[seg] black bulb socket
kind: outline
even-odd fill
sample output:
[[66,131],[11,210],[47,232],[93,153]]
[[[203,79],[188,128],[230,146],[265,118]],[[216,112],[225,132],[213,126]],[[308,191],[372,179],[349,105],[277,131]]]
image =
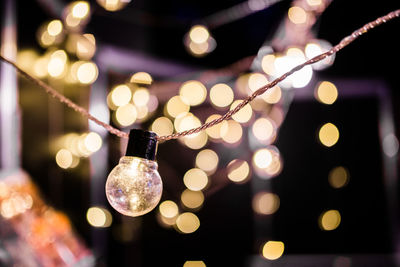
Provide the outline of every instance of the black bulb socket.
[[138,157],[154,161],[156,157],[157,149],[158,142],[156,133],[150,131],[146,131],[138,129],[133,129],[130,131],[128,143],[125,155],[128,156]]

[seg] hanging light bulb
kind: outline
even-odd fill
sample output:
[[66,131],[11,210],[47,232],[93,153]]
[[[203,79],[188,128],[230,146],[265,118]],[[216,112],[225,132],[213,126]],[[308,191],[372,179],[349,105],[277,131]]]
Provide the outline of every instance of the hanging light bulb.
[[134,129],[130,131],[128,145],[125,155],[120,160],[118,165],[112,170],[107,179],[106,186],[106,196],[111,206],[119,212],[125,215],[134,217],[146,214],[156,207],[160,200],[162,193],[162,180],[157,170],[158,166],[155,158],[157,147],[157,135],[153,132]]

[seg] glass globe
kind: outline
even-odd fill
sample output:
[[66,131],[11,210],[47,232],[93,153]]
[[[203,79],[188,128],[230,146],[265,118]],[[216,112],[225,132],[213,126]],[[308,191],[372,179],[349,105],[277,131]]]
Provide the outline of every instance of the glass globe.
[[119,212],[125,215],[134,217],[146,214],[156,207],[160,200],[162,193],[162,180],[157,170],[158,166],[157,162],[138,157],[128,156],[124,156],[120,160],[118,165],[112,170],[107,179],[106,186],[106,196],[111,206]]

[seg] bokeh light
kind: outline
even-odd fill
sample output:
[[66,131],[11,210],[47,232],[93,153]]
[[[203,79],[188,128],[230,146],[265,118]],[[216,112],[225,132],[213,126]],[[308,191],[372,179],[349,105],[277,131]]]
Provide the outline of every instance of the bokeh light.
[[99,207],[93,207],[89,208],[86,214],[86,217],[89,224],[94,227],[109,227],[112,223],[112,216],[110,212],[107,209]]
[[[245,106],[232,116],[232,118],[236,121],[240,123],[245,123],[249,121],[251,119],[253,112],[251,107],[250,104],[246,104]],[[230,108],[230,110],[234,110],[238,105],[242,103],[242,100],[237,100],[233,102]]]
[[230,162],[227,166],[227,177],[232,181],[236,183],[241,183],[245,181],[246,181],[249,176],[250,172],[250,168],[248,163],[244,160],[236,159]]
[[111,97],[112,103],[116,106],[122,106],[127,104],[130,102],[132,95],[132,93],[130,89],[127,85],[118,85],[113,89],[111,93]]
[[275,86],[271,88],[270,88],[263,94],[261,96],[264,101],[269,104],[275,104],[279,102],[282,96],[282,92],[280,87],[279,86]]
[[185,234],[187,234],[195,232],[200,226],[200,221],[198,217],[193,213],[189,212],[185,212],[185,213],[180,214],[176,220],[176,225],[179,231]]
[[183,266],[184,267],[206,267],[206,264],[202,261],[186,261]]
[[[227,131],[228,123],[225,121],[224,121],[211,127],[206,129],[206,132],[211,139],[216,141],[222,138],[221,133],[221,128],[225,126]],[[208,123],[221,117],[221,115],[217,114],[212,114],[214,115],[210,115],[206,120],[206,123]]]
[[133,83],[141,84],[146,85],[151,85],[152,81],[153,81],[151,75],[149,73],[145,72],[138,72],[134,74],[133,74],[130,79],[130,82]]
[[329,184],[334,188],[340,188],[346,185],[349,181],[350,176],[348,171],[345,167],[341,166],[339,166],[332,169],[329,174],[328,179]]
[[302,8],[298,6],[294,6],[288,9],[288,16],[289,20],[295,24],[303,24],[307,22],[307,15],[306,11]]
[[105,10],[110,11],[112,12],[117,11],[125,7],[131,0],[96,0],[98,4],[104,8]]
[[255,166],[261,169],[267,168],[272,162],[272,155],[270,150],[265,148],[257,150],[255,153],[254,153],[252,161]]
[[91,132],[84,136],[84,142],[86,149],[93,153],[97,151],[101,148],[102,144],[102,139],[100,135],[94,132]]
[[319,219],[319,225],[322,230],[329,231],[336,230],[334,229],[338,228],[341,222],[341,216],[338,210],[329,210],[327,211],[322,213]]
[[248,80],[248,86],[252,93],[256,91],[260,88],[268,84],[269,82],[266,76],[260,73],[251,73]]
[[66,52],[63,50],[57,50],[52,53],[51,53],[49,61],[47,66],[47,70],[49,75],[54,78],[60,78],[64,76],[66,72],[66,66],[68,58]]
[[263,257],[269,260],[275,260],[279,258],[283,255],[284,251],[284,243],[280,241],[268,241],[263,245],[262,252]]
[[[308,43],[305,47],[304,51],[307,58],[310,59],[312,58],[328,51],[332,48],[331,44],[325,40],[317,39],[319,40],[314,40]],[[335,53],[330,56],[329,56],[322,60],[311,65],[311,67],[315,70],[321,70],[325,69],[330,66],[334,63],[335,55]]]
[[318,101],[324,104],[330,105],[334,103],[336,100],[338,96],[338,91],[336,87],[333,83],[326,81],[322,81],[324,82],[319,83],[316,89],[316,94],[315,94]]
[[184,183],[187,188],[193,191],[197,191],[202,190],[207,186],[208,182],[208,177],[206,173],[202,170],[197,168],[192,168],[186,172],[183,178]]
[[331,147],[337,143],[339,139],[339,131],[337,127],[334,124],[330,123],[326,123],[320,128],[318,136],[320,141],[324,146]]
[[174,127],[172,122],[169,118],[165,117],[159,117],[152,123],[151,127],[151,131],[155,132],[158,136],[164,136],[169,135],[173,133]]
[[308,0],[306,1],[308,5],[313,6],[318,6],[322,5],[323,1],[321,0]]
[[77,77],[80,83],[85,84],[91,84],[96,81],[96,80],[98,76],[98,69],[96,64],[92,62],[83,62],[83,63],[79,65],[77,72]]
[[159,206],[159,208],[160,214],[164,217],[169,218],[173,218],[177,216],[179,212],[179,211],[178,207],[176,203],[170,200],[165,200],[167,201],[163,201]]
[[276,212],[279,208],[280,204],[280,200],[279,196],[273,193],[267,192],[259,192],[253,197],[252,204],[253,210],[257,213],[263,215],[270,215]]
[[132,124],[136,121],[137,117],[137,111],[135,106],[130,103],[120,107],[119,106],[115,114],[115,117],[118,123],[122,126],[128,126]]
[[94,36],[95,35],[86,33],[81,36],[76,37],[76,47],[75,52],[78,58],[84,60],[88,60],[92,58],[93,57],[96,50],[96,41]]
[[47,26],[47,30],[50,36],[56,36],[60,34],[61,33],[63,29],[63,25],[61,21],[59,20],[51,20]]
[[182,192],[181,197],[181,201],[183,205],[187,208],[192,209],[197,209],[201,207],[204,201],[204,193],[203,195],[202,191],[193,191],[189,189],[186,189]]
[[274,138],[276,133],[275,130],[274,122],[267,118],[260,118],[256,120],[252,126],[252,132],[255,137],[261,142],[265,144],[269,143],[271,143],[267,141],[271,141]]
[[179,93],[182,98],[182,101],[191,106],[196,106],[204,102],[205,98],[206,100],[207,92],[206,87],[200,82],[198,81],[192,80],[184,83],[180,88]]
[[234,144],[238,143],[241,139],[243,134],[243,130],[240,124],[237,122],[233,120],[229,120],[220,127],[220,134],[222,138],[223,141],[229,144]]
[[133,94],[133,98],[132,96],[133,101],[136,106],[146,106],[148,103],[150,98],[150,94],[148,89],[146,88],[140,87],[142,88],[138,88]]
[[234,98],[234,94],[232,89],[228,85],[223,83],[221,83],[214,85],[210,90],[210,99],[211,103],[217,107],[225,107],[229,106],[232,102]]
[[57,153],[55,158],[58,166],[64,169],[70,168],[73,162],[73,156],[71,152],[69,150],[65,149],[60,149]]
[[184,102],[180,96],[175,96],[171,98],[170,98],[167,103],[166,106],[166,110],[168,115],[174,118],[175,118],[180,114],[187,112],[190,110],[190,106]]
[[197,44],[201,44],[207,42],[210,36],[210,34],[208,30],[205,26],[201,25],[196,25],[192,27],[189,32],[189,36],[191,41]]
[[[175,119],[174,124],[175,129],[179,132],[188,130],[201,126],[201,122],[200,119],[195,116],[191,113],[182,113]],[[198,133],[185,137],[193,138],[196,136],[201,134],[202,133]]]
[[204,149],[197,154],[195,163],[197,168],[199,168],[206,172],[209,175],[213,174],[217,168],[218,166],[219,159],[217,153],[210,149]]
[[275,68],[274,63],[276,56],[272,54],[268,54],[263,57],[261,63],[262,70],[267,74],[273,76],[275,76]]
[[71,13],[74,18],[79,19],[83,19],[88,16],[88,15],[90,11],[90,6],[88,2],[84,1],[76,1],[75,3],[74,1],[71,9]]
[[199,133],[186,136],[183,139],[184,144],[188,147],[192,149],[200,149],[202,148],[207,144],[208,138],[207,134],[203,131],[199,132]]

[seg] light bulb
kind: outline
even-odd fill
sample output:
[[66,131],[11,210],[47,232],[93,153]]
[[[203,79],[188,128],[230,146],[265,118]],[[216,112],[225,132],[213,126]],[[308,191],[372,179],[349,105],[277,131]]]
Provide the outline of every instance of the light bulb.
[[106,196],[111,206],[119,212],[125,215],[135,217],[148,213],[157,206],[161,198],[163,185],[161,178],[157,170],[158,166],[155,158],[157,147],[157,135],[152,132],[134,129],[130,131],[128,144],[125,156],[121,158],[118,165],[112,170],[107,179],[106,186]]

